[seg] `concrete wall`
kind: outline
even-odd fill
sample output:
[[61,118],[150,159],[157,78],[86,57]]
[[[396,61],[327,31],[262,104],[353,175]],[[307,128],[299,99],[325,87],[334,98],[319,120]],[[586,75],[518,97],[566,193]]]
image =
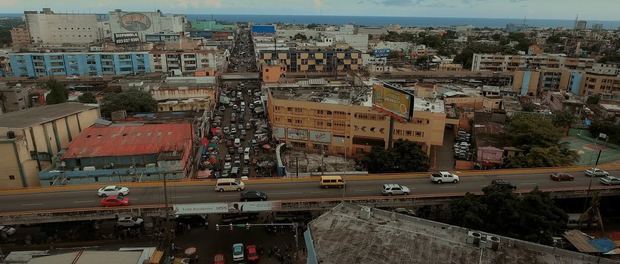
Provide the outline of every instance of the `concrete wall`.
[[84,44],[94,42],[101,39],[97,18],[96,14],[38,14],[26,14],[25,16],[30,35],[34,43],[51,44],[61,44],[65,43],[78,44]]

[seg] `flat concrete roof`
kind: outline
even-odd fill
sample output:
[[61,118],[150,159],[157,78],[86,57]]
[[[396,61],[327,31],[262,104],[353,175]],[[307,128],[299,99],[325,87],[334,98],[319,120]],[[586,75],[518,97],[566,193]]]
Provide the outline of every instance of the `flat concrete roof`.
[[485,264],[504,263],[530,264],[537,263],[575,264],[580,263],[619,263],[616,261],[552,247],[476,231],[479,235],[497,238],[498,242],[495,249],[492,242],[480,242],[478,246],[471,243],[469,229],[459,227],[383,210],[371,208],[369,214],[363,212],[364,206],[342,203],[311,222],[308,227],[311,233],[313,250],[310,248],[308,252],[309,256],[315,255],[320,263],[326,264],[355,263],[370,263],[377,264],[400,263],[416,264],[435,263],[481,263]]
[[17,128],[25,128],[59,119],[67,116],[88,110],[98,108],[98,105],[75,103],[63,103],[61,104],[49,105],[31,108],[25,110],[7,113],[0,115],[0,127]]
[[30,264],[64,264],[68,263],[83,264],[106,264],[110,263],[121,264],[142,264],[138,261],[141,259],[142,252],[130,252],[108,251],[85,251],[83,252],[74,252],[56,255],[37,258],[34,258],[27,263]]

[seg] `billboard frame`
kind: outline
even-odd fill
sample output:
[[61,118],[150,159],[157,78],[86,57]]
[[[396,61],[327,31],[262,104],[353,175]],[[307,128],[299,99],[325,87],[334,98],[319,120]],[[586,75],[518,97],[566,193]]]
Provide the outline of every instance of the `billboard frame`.
[[[373,84],[373,94],[372,103],[373,109],[377,110],[401,122],[406,122],[410,121],[413,117],[415,99],[415,95],[408,91],[404,90],[399,86],[382,81]],[[409,103],[408,116],[404,116],[391,110],[381,106],[376,103],[376,98],[374,94],[375,90],[374,89],[374,85],[380,85],[385,89],[387,88],[399,93],[404,94],[410,97]]]

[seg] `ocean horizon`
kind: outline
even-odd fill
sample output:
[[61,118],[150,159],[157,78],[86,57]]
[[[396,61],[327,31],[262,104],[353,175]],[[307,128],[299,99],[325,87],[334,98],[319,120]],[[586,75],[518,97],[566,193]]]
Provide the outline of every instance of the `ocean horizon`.
[[[533,27],[546,28],[573,28],[576,20],[560,19],[528,19],[506,18],[467,18],[445,17],[400,17],[378,16],[338,16],[316,15],[264,15],[220,14],[185,14],[190,21],[210,19],[214,19],[227,22],[250,22],[258,24],[286,23],[295,24],[331,24],[335,25],[348,24],[353,24],[361,26],[385,26],[395,24],[403,26],[432,27],[466,26],[496,28],[505,28],[507,24],[525,25]],[[620,30],[620,21],[604,20],[586,20],[589,29],[595,24],[602,24],[604,29]],[[19,17],[24,15],[12,13],[10,14],[0,14],[0,16]]]

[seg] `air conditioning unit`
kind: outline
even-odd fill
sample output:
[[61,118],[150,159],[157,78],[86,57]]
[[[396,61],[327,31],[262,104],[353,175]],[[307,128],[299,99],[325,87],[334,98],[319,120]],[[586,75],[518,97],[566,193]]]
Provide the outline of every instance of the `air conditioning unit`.
[[365,220],[369,220],[371,216],[371,208],[365,206],[360,209],[360,218]]
[[468,232],[467,243],[472,244],[477,246],[480,245],[480,241],[483,236],[482,233],[481,233],[477,231],[470,231]]
[[500,242],[500,238],[496,236],[488,235],[490,236],[487,236],[488,243],[486,244],[490,244],[489,248],[491,248],[493,250],[498,250]]

